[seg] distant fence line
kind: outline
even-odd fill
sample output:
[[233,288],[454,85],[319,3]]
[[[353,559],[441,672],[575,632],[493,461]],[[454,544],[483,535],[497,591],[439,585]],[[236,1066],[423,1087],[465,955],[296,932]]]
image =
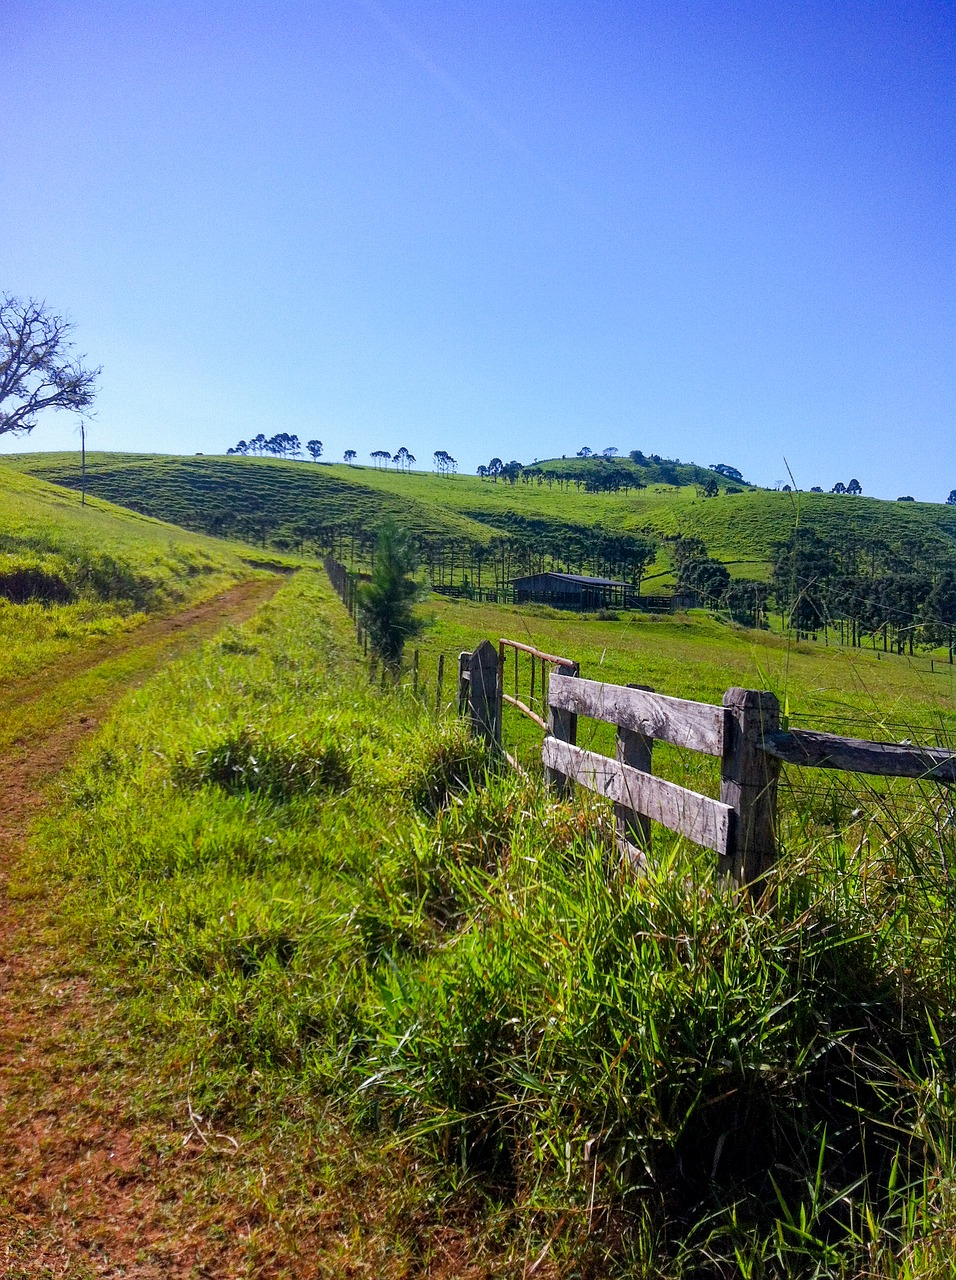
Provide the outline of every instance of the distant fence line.
[[[361,582],[368,579],[368,575],[351,571],[327,554],[323,563],[331,584],[339,596],[355,623],[357,643],[364,656],[369,657],[369,635],[363,623],[358,607],[358,589]],[[415,696],[428,695],[421,666],[419,649],[412,651],[409,673],[412,692]],[[441,710],[444,684],[445,655],[439,654],[437,660],[435,674],[435,710]],[[371,677],[375,677],[378,667],[374,654],[371,659]],[[381,669],[381,678],[384,683],[386,673],[384,665]]]

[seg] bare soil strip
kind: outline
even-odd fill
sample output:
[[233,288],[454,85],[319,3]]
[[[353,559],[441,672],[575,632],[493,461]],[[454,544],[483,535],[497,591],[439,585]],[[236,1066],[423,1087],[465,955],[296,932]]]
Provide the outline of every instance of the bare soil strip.
[[120,1014],[104,994],[93,993],[81,951],[64,938],[54,899],[44,893],[30,899],[10,893],[11,873],[23,854],[30,825],[81,741],[95,730],[119,695],[179,654],[229,624],[245,621],[281,584],[277,579],[249,581],[176,615],[155,620],[96,650],[70,659],[16,693],[16,708],[34,708],[28,736],[13,741],[0,759],[0,1273],[12,1280],[19,1277],[180,1277],[302,1274],[295,1263],[279,1262],[270,1225],[249,1196],[242,1208],[214,1202],[223,1164],[235,1156],[233,1146],[208,1134],[185,1100],[182,1117],[155,1119],[136,1098],[137,1067]]

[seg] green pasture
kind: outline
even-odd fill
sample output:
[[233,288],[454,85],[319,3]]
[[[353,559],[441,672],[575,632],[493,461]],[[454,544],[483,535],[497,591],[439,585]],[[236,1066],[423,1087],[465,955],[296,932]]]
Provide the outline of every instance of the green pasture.
[[120,509],[94,496],[82,506],[79,493],[27,475],[12,466],[0,466],[0,685],[10,685],[41,670],[60,657],[136,626],[145,616],[210,596],[251,575],[257,553],[179,529],[147,516]]
[[[414,533],[452,545],[459,541],[483,546],[516,517],[545,522],[550,528],[574,525],[644,533],[657,537],[692,536],[702,538],[710,554],[726,563],[733,576],[765,578],[775,545],[786,541],[796,524],[815,531],[834,546],[878,540],[896,545],[904,559],[916,552],[941,566],[956,561],[956,509],[941,504],[888,502],[866,497],[769,491],[751,487],[705,499],[694,484],[654,484],[630,493],[588,493],[576,488],[482,480],[474,476],[439,476],[423,470],[400,472],[367,466],[328,465],[260,458],[179,457],[91,453],[88,458],[89,490],[116,503],[207,533],[228,532],[252,541],[294,546],[321,525],[373,527],[389,515]],[[50,453],[5,457],[2,465],[73,487],[80,482],[76,455]],[[667,590],[672,583],[670,559],[664,554],[648,572],[647,591]],[[542,464],[560,470],[561,462]]]
[[245,627],[227,632],[129,696],[75,770],[59,811],[37,831],[31,874],[63,884],[69,917],[102,958],[101,981],[125,1002],[137,1042],[155,1067],[156,1090],[180,1099],[184,1085],[212,1128],[241,1137],[248,1128],[327,1152],[315,1207],[350,1177],[357,1143],[389,1203],[396,1274],[418,1274],[430,1240],[456,1223],[490,1275],[515,1275],[545,1255],[553,1275],[688,1279],[716,1276],[924,1280],[948,1274],[954,1239],[952,1050],[956,1010],[952,827],[937,797],[891,826],[887,809],[791,824],[782,852],[775,913],[736,901],[715,882],[712,856],[661,833],[646,879],[619,875],[606,806],[553,801],[535,778],[495,772],[447,709],[434,709],[434,658],[449,654],[444,702],[454,702],[454,651],[507,634],[580,660],[585,675],[649,683],[665,692],[717,700],[728,683],[757,684],[789,697],[791,714],[822,715],[824,708],[943,724],[944,697],[905,663],[785,647],[770,636],[731,632],[706,617],[605,621],[433,601],[434,625],[420,647],[420,694],[371,682],[346,614],[321,573],[301,573]]

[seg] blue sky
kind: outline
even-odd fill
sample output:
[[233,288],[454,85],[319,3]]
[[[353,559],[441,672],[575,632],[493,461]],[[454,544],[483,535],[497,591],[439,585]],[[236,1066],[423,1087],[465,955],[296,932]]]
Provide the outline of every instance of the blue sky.
[[[327,456],[407,445],[422,463],[444,447],[469,471],[494,454],[523,461],[613,445],[706,463],[727,461],[761,484],[786,482],[785,457],[801,487],[858,477],[869,494],[940,500],[956,485],[956,263],[956,8],[953,3],[723,2],[325,0],[321,3],[17,3],[0,7],[0,290],[41,297],[74,319],[78,347],[104,369],[90,445],[110,449],[221,452],[240,437],[283,430],[324,440]],[[75,422],[59,414],[0,450],[75,447]]]

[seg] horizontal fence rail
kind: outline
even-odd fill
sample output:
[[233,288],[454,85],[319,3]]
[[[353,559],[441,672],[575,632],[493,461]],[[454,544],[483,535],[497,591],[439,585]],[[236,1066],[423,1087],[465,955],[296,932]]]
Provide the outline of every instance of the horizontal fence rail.
[[[524,643],[502,638],[498,642],[499,727],[501,722],[501,711],[504,703],[512,705],[550,736],[573,742],[576,736],[576,715],[550,703],[550,688],[553,681],[563,676],[578,676],[580,666],[572,660],[540,650]],[[530,659],[530,688],[528,704],[519,698],[519,679],[518,664],[521,653]],[[566,775],[546,767],[546,777],[553,788],[565,795],[570,789]],[[508,651],[513,653],[514,681],[514,696],[504,692],[504,672]],[[542,709],[546,711],[546,717],[538,714],[530,704],[534,702],[536,669],[540,666],[540,693]],[[513,767],[520,767],[514,757],[505,750],[504,756]]]
[[543,758],[545,765],[624,806],[724,856],[732,853],[733,809],[728,805],[592,751],[549,737],[544,741]]
[[760,749],[783,762],[799,766],[831,769],[882,776],[905,777],[956,784],[956,752],[935,748],[923,748],[907,744],[894,744],[849,738],[823,732],[795,729],[770,735]]
[[644,690],[555,674],[550,681],[549,698],[551,706],[630,729],[645,736],[718,757],[723,755],[727,715],[725,708],[676,698]]

